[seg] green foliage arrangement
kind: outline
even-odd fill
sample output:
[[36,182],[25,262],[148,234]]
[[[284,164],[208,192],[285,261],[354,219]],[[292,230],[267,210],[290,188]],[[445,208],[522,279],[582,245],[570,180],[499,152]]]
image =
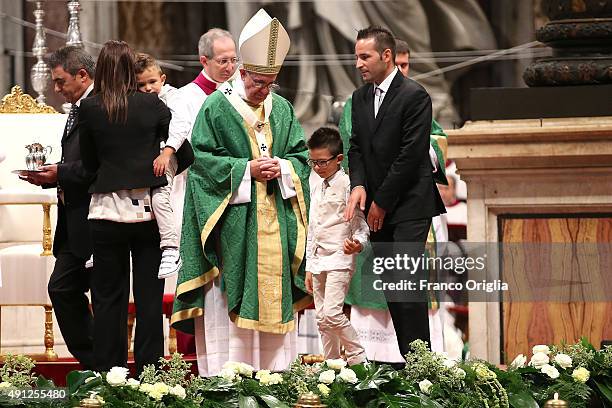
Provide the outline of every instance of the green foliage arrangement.
[[557,393],[573,408],[612,407],[612,346],[597,351],[585,338],[578,343],[553,346],[540,345],[533,347],[531,359],[519,354],[505,371],[481,360],[455,361],[443,354],[430,351],[426,342],[416,341],[411,344],[411,350],[406,356],[406,369],[397,371],[388,366],[368,363],[349,367],[340,359],[309,365],[297,360],[284,372],[274,373],[267,370],[256,371],[246,363],[227,362],[218,377],[204,378],[191,374],[191,366],[178,354],[146,367],[138,379],[129,378],[127,368],[115,367],[103,374],[87,371],[77,371],[68,373],[66,395],[61,399],[46,398],[26,399],[14,391],[54,389],[53,383],[31,373],[35,362],[24,356],[7,356],[0,370],[0,406],[46,408],[77,407],[83,398],[96,398],[104,407],[175,408],[232,408],[293,408],[300,396],[309,392],[316,393],[329,408],[537,408]]

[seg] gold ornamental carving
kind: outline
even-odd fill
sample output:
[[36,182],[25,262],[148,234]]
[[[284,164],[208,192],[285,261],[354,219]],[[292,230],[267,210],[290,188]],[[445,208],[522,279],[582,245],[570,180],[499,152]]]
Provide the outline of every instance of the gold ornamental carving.
[[11,90],[11,93],[4,96],[0,105],[0,113],[58,113],[54,108],[48,105],[38,103],[34,98],[29,95],[24,93],[19,85],[15,85]]
[[44,336],[45,354],[47,361],[54,361],[58,359],[58,355],[54,350],[54,342],[53,319],[53,310],[51,305],[44,305],[45,315],[45,332]]

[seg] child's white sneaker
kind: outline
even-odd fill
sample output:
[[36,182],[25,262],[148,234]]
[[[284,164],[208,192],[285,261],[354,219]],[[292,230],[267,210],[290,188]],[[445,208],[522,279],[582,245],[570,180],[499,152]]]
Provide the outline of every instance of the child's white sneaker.
[[176,248],[167,248],[163,250],[162,255],[161,261],[158,274],[158,279],[164,279],[171,276],[175,275],[180,269],[182,265],[182,259],[181,261],[179,250]]
[[85,262],[85,267],[86,269],[93,268],[93,255],[91,255],[89,259]]

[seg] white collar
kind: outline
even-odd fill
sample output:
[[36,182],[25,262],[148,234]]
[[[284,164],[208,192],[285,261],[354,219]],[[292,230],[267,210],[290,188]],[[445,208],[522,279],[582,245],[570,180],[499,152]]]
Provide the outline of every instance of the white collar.
[[340,168],[331,176],[326,179],[323,179],[322,181],[322,185],[326,180],[328,184],[330,187],[332,183],[333,182],[339,178],[339,175],[344,174],[345,174],[344,170],[340,165]]
[[89,94],[93,91],[94,85],[93,81],[88,88],[86,90],[81,97],[75,104],[78,107],[80,107],[80,104],[82,100],[89,96]]
[[244,86],[244,82],[239,74],[232,82],[231,84],[235,91],[240,97],[242,99],[246,102],[246,91]]
[[207,73],[205,69],[202,69],[202,75],[208,80],[216,84],[216,88],[217,88],[223,83],[216,81],[210,77]]
[[397,65],[392,72],[378,85],[374,84],[374,89],[379,88],[384,92],[382,93],[387,93],[390,86],[394,78],[398,71]]

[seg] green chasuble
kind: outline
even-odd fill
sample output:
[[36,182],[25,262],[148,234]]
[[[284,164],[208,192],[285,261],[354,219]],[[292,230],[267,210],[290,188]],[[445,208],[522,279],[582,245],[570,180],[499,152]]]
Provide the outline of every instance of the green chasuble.
[[[345,302],[352,305],[375,309],[386,309],[387,305],[383,292],[372,289],[374,279],[380,279],[370,271],[363,270],[369,265],[371,268],[373,254],[371,245],[367,245],[361,253],[357,256],[356,267]],[[447,137],[442,128],[433,118],[430,135],[430,143],[434,149],[440,165],[439,169],[434,175],[434,181],[439,184],[448,185],[445,173],[445,169],[447,145]],[[344,158],[342,165],[346,171],[351,171],[348,168],[348,151],[352,129],[351,113],[352,107],[352,98],[349,98],[346,102],[339,124],[339,130],[342,138],[344,150]],[[428,238],[426,249],[432,257],[435,246],[435,236],[432,225]]]
[[[178,279],[172,321],[173,326],[182,331],[194,333],[193,318],[204,315],[204,285],[220,275],[223,289],[227,295],[228,313],[238,327],[280,334],[287,333],[295,328],[294,312],[312,303],[304,288],[305,250],[309,196],[308,180],[310,169],[307,164],[308,155],[302,129],[289,102],[280,96],[272,94],[272,107],[269,119],[262,131],[272,156],[288,160],[297,196],[283,200],[277,180],[272,180],[273,194],[266,194],[266,184],[252,179],[250,203],[228,204],[241,183],[248,161],[261,157],[254,131],[220,91],[215,91],[206,100],[195,122],[191,141],[195,155],[195,161],[188,172],[180,250],[183,263]],[[251,109],[263,120],[263,107]]]

